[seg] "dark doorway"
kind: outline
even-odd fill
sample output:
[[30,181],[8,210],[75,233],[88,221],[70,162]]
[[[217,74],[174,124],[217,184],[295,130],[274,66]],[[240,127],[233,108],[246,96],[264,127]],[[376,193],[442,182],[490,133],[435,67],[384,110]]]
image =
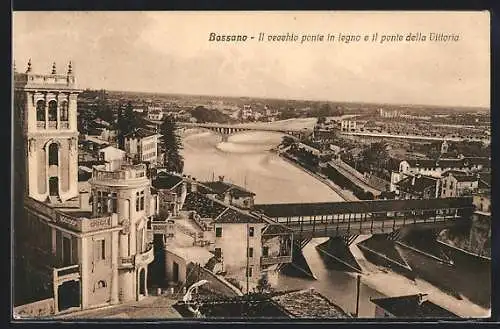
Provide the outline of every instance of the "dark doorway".
[[174,262],[173,263],[173,280],[176,284],[179,280],[179,267],[178,263]]
[[63,240],[63,262],[64,266],[68,266],[71,265],[71,240],[68,238],[64,237]]
[[166,287],[166,283],[165,276],[166,272],[165,261],[165,250],[164,235],[160,234],[155,234],[153,240],[154,253],[155,255],[153,262],[148,266],[148,286],[155,288],[156,287]]
[[141,269],[139,273],[139,294],[144,295],[146,294],[145,279],[145,269]]
[[57,196],[58,194],[58,178],[56,177],[50,177],[49,180],[49,192],[50,196]]
[[58,305],[59,311],[74,307],[80,307],[80,281],[68,281],[61,284],[58,288]]
[[262,250],[262,256],[264,257],[268,257],[269,249],[269,247],[268,246],[264,246]]

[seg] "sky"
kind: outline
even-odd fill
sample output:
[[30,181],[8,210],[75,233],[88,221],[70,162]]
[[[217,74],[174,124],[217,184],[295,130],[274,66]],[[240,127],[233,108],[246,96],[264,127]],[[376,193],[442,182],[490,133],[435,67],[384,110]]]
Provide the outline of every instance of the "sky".
[[[66,73],[68,61],[72,61],[78,83],[81,88],[227,96],[240,96],[349,102],[364,102],[490,107],[490,58],[489,13],[479,12],[265,12],[13,12],[13,56],[17,71],[25,71],[27,61],[31,59],[33,71],[40,74],[50,73],[53,61],[57,64],[58,73]],[[359,42],[355,43],[329,42],[300,42],[302,35],[371,35],[376,32],[378,36],[410,33],[427,35],[432,32],[459,35],[459,42]],[[245,34],[256,38],[245,42],[209,42],[210,32],[218,34]],[[271,35],[295,34],[299,36],[298,42],[257,42],[259,32]]]

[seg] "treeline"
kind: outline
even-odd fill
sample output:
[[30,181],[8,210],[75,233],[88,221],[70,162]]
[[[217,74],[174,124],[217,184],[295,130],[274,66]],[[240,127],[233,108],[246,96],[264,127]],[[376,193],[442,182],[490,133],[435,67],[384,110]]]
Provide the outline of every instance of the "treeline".
[[356,197],[361,200],[374,200],[374,195],[370,192],[364,190],[355,184],[339,172],[333,167],[331,165],[327,165],[326,167],[322,169],[323,173],[332,181],[337,185],[344,189],[347,189],[353,192]]
[[283,110],[281,110],[278,118],[281,120],[296,118],[317,117],[325,117],[340,116],[344,114],[343,110],[337,107],[337,108],[332,107],[329,103],[325,103],[320,106],[316,107],[300,109],[290,108]]
[[208,109],[203,106],[198,106],[191,111],[191,116],[195,118],[198,123],[206,123],[210,122],[221,123],[228,123],[233,121],[231,117],[217,110]]

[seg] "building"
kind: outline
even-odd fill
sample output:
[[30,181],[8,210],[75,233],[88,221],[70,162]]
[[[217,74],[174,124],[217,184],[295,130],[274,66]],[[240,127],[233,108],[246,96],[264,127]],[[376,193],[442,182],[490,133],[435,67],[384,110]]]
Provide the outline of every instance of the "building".
[[379,112],[380,117],[387,118],[397,118],[401,116],[401,113],[397,110],[384,110],[382,107],[381,109],[380,107]]
[[182,210],[188,214],[204,234],[204,239],[208,241],[207,248],[214,253],[215,259],[213,266],[221,269],[225,276],[234,280],[246,291],[248,281],[248,292],[257,286],[258,281],[269,269],[274,268],[280,264],[291,262],[291,258],[293,235],[289,229],[272,221],[264,216],[253,214],[247,211],[231,205],[209,194],[200,193],[205,188],[199,183],[188,186],[188,193]]
[[470,195],[478,189],[479,183],[479,175],[475,174],[470,174],[463,171],[450,170],[442,173],[441,184],[441,198],[450,197],[456,197],[461,196]]
[[390,190],[394,192],[396,188],[395,184],[406,177],[418,174],[440,178],[444,172],[451,170],[462,171],[469,173],[473,173],[487,170],[491,165],[490,158],[470,157],[460,157],[462,158],[450,159],[407,159],[399,161],[396,171],[391,172],[391,181]]
[[341,120],[340,123],[340,128],[342,132],[352,132],[356,131],[357,127],[357,122],[353,120]]
[[103,148],[98,151],[98,159],[102,161],[105,161],[111,163],[121,163],[125,161],[126,157],[126,152],[122,150],[112,146],[108,146]]
[[241,118],[244,120],[246,120],[250,118],[253,118],[254,114],[254,113],[250,105],[244,105],[243,109],[241,111]]
[[155,121],[159,121],[163,120],[163,108],[161,107],[155,107],[149,106],[147,112],[147,118],[150,120]]
[[201,183],[202,187],[199,191],[206,194],[212,195],[220,200],[224,201],[226,203],[245,209],[249,209],[253,207],[254,201],[255,193],[249,191],[244,188],[234,184],[224,181],[224,176],[219,176],[219,181],[205,182]]
[[77,96],[82,91],[76,88],[76,81],[70,65],[66,74],[57,74],[55,64],[50,75],[33,74],[30,62],[25,73],[14,73],[14,98],[15,110],[19,115],[16,145],[19,149],[16,154],[18,157],[16,167],[20,166],[23,168],[20,183],[30,197],[43,202],[49,199],[53,202],[62,202],[78,196],[78,141],[77,118]]
[[454,319],[459,317],[457,315],[435,304],[428,300],[428,294],[417,294],[413,295],[372,299],[370,301],[376,305],[375,312],[375,318],[401,318],[414,319],[418,318],[429,319]]
[[55,64],[50,75],[32,74],[30,63],[25,74],[15,74],[15,109],[20,113],[17,125],[16,146],[20,147],[20,155],[26,159],[26,165],[18,164],[21,169],[15,179],[24,183],[24,199],[18,199],[15,215],[15,236],[16,304],[49,298],[53,299],[55,312],[86,309],[136,300],[147,294],[148,265],[154,260],[153,248],[147,239],[147,222],[157,211],[157,200],[150,192],[150,182],[146,175],[146,165],[123,165],[115,170],[108,165],[94,166],[91,177],[88,181],[90,191],[79,193],[77,132],[76,127],[76,99],[78,91],[70,64],[67,75],[56,75]]
[[187,183],[181,175],[160,171],[152,182],[152,185],[158,193],[159,211],[160,216],[178,216],[181,209],[182,209],[187,192]]
[[404,177],[404,179],[396,183],[396,193],[399,199],[421,199],[440,198],[440,179],[434,177],[417,174],[417,175]]
[[158,141],[159,135],[152,131],[142,128],[138,128],[133,131],[125,135],[124,141],[125,141],[124,147],[126,152],[130,156],[135,160],[142,162],[147,162],[153,167],[157,165],[158,161]]

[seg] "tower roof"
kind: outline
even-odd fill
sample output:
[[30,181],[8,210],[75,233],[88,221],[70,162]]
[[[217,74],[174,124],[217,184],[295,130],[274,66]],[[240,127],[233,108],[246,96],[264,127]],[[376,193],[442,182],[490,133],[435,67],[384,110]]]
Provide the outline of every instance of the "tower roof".
[[16,89],[31,90],[64,90],[78,93],[82,91],[77,88],[75,76],[74,77],[71,61],[69,65],[67,74],[57,74],[56,63],[53,63],[51,72],[48,74],[43,74],[33,73],[31,59],[29,59],[25,73],[14,73],[14,85]]

